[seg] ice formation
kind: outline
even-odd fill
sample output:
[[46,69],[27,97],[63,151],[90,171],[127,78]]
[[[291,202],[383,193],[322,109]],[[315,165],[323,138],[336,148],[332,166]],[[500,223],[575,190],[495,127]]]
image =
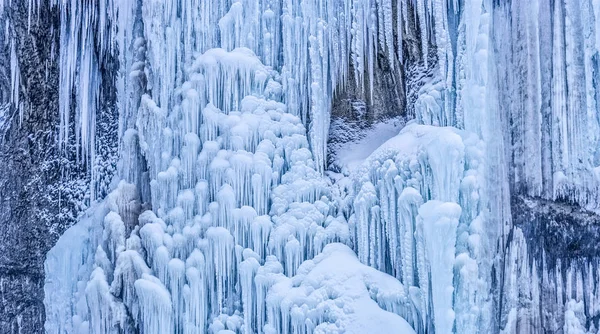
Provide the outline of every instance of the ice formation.
[[[233,1],[171,0],[100,0],[95,6],[86,1],[55,1],[61,12],[61,143],[69,139],[67,121],[75,112],[82,160],[94,161],[95,112],[101,80],[98,65],[107,54],[118,54],[119,70],[117,77],[121,157],[119,177],[110,196],[98,200],[46,257],[46,331],[52,333],[363,333],[367,332],[446,333],[535,332],[538,319],[521,306],[520,276],[534,278],[527,293],[541,295],[536,281],[550,275],[558,288],[564,333],[592,332],[599,313],[598,266],[590,263],[585,273],[576,268],[540,273],[530,266],[525,237],[510,222],[510,184],[520,184],[526,194],[550,200],[567,198],[592,210],[598,210],[598,124],[596,76],[600,46],[600,1],[549,1],[429,0],[400,1],[386,0],[237,0]],[[399,134],[382,145],[350,173],[345,189],[337,189],[324,174],[332,98],[351,78],[368,94],[373,95],[374,67],[380,53],[395,70],[405,65],[403,40],[410,22],[417,22],[424,69],[435,68],[411,107],[414,119]],[[494,294],[500,279],[506,291],[499,303]],[[514,45],[528,51],[516,55],[501,51]],[[19,84],[18,68],[13,67],[13,91]],[[520,167],[508,173],[508,160]],[[504,266],[505,277],[498,278],[499,266]],[[509,249],[500,261],[496,252]]]
[[[456,332],[461,333],[473,332],[479,325],[482,310],[476,309],[488,301],[484,277],[479,277],[478,260],[481,255],[482,217],[479,211],[479,188],[482,177],[481,142],[474,135],[449,127],[437,127],[413,123],[408,125],[396,136],[381,146],[366,159],[355,183],[358,192],[352,205],[355,213],[350,219],[356,250],[361,261],[379,270],[389,273],[403,282],[406,291],[422,317],[420,325],[424,328],[433,328],[440,333],[452,333],[456,316]],[[453,286],[455,271],[460,274],[460,284]],[[454,306],[469,310],[455,315]]]

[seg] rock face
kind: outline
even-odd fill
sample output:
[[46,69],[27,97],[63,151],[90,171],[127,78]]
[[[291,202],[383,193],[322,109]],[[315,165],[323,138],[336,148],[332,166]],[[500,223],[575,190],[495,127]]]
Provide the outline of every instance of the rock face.
[[[331,121],[328,142],[328,169],[339,172],[340,167],[336,158],[339,148],[349,142],[364,139],[364,133],[378,123],[394,120],[402,123],[414,117],[414,103],[423,84],[422,79],[432,75],[423,66],[421,41],[418,37],[419,29],[415,18],[411,17],[406,25],[406,32],[403,36],[403,52],[402,56],[405,66],[397,66],[393,67],[383,49],[377,53],[372,76],[365,76],[362,80],[356,78],[354,68],[350,67],[349,76],[340,86],[331,104]],[[432,52],[430,62],[435,63],[434,51]],[[412,4],[408,2],[408,12],[413,10]]]
[[[40,2],[39,13],[30,13],[29,1],[19,0],[6,5],[0,15],[4,28],[0,34],[0,49],[0,333],[43,333],[45,317],[43,301],[44,291],[44,262],[48,251],[64,231],[75,222],[78,215],[89,203],[90,192],[89,188],[90,178],[89,168],[82,164],[77,155],[73,137],[70,144],[60,147],[57,139],[59,122],[59,15],[56,7],[51,7],[48,1]],[[103,101],[97,115],[101,119],[96,132],[99,137],[98,154],[94,165],[100,167],[103,175],[110,178],[115,168],[117,122],[114,109],[114,85],[109,79],[115,76],[109,67],[106,72],[107,83],[102,92]],[[104,182],[98,182],[104,189],[98,189],[98,193],[106,192],[107,188]],[[14,94],[12,89],[15,78],[20,79]],[[71,130],[75,127],[76,120],[73,116],[70,121]],[[105,66],[110,67],[111,61],[107,59]]]
[[[73,207],[65,196],[60,206],[59,195],[62,182],[59,156],[55,139],[58,116],[56,112],[58,107],[58,74],[57,63],[51,60],[51,50],[58,44],[58,37],[54,32],[58,16],[45,5],[42,10],[48,14],[33,22],[28,33],[27,6],[25,1],[17,1],[3,13],[3,20],[9,20],[8,30],[0,34],[0,44],[12,46],[2,48],[0,55],[0,85],[1,89],[0,132],[0,333],[43,333],[44,314],[43,295],[45,254],[68,225],[74,221]],[[11,78],[15,70],[11,61],[11,52],[16,56],[20,70],[20,86],[18,90],[20,109],[10,104]],[[63,214],[64,220],[55,219]]]

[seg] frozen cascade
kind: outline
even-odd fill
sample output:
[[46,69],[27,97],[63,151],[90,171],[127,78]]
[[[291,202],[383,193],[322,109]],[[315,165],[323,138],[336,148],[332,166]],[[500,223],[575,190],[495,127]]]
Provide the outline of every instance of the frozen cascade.
[[[516,167],[511,177],[522,186],[529,195],[552,199],[568,199],[592,210],[597,210],[598,198],[598,123],[595,69],[597,65],[598,41],[597,21],[594,17],[600,5],[597,1],[568,3],[555,2],[551,5],[543,0],[524,3],[518,2],[505,5],[495,12],[496,44],[500,47],[510,44],[526,49],[527,53],[496,57],[500,67],[508,70],[498,73],[498,85],[515,82],[506,89],[498,90],[500,114],[513,124],[508,135],[514,138],[515,162]],[[506,10],[510,10],[516,15],[509,19]],[[515,87],[525,87],[521,91]],[[532,16],[524,13],[537,13]]]
[[[145,69],[133,62],[131,76],[148,76],[147,94],[140,95],[138,111],[124,110],[127,119],[120,123],[130,128],[124,132],[122,174],[125,179],[110,196],[115,203],[97,204],[108,209],[102,232],[88,227],[89,234],[96,236],[86,249],[95,255],[94,272],[74,285],[85,286],[86,295],[77,297],[83,307],[65,315],[50,316],[48,323],[77,321],[77,330],[97,332],[140,330],[149,333],[240,330],[263,332],[288,325],[273,317],[275,312],[284,314],[285,310],[265,309],[273,285],[284,278],[295,276],[302,262],[317,257],[328,243],[350,243],[350,236],[343,217],[337,216],[334,202],[329,197],[328,182],[322,175],[324,146],[326,121],[329,96],[334,92],[331,78],[339,73],[327,73],[328,63],[322,64],[321,52],[328,52],[323,35],[306,39],[311,46],[302,51],[311,69],[301,74],[314,90],[312,99],[294,102],[286,101],[308,94],[296,91],[300,85],[276,70],[276,61],[270,60],[252,43],[244,37],[256,28],[239,23],[241,3],[233,3],[229,11],[222,5],[211,8],[196,5],[195,9],[224,15],[218,25],[222,31],[237,31],[235,40],[210,36],[188,47],[173,43],[181,33],[183,17],[175,13],[191,10],[194,4],[148,2],[138,18],[144,21],[144,42],[134,40],[134,48],[148,48]],[[394,313],[411,314],[407,302],[386,301],[382,298],[380,302],[385,321],[404,321]],[[280,277],[264,286],[262,265],[272,267],[273,260],[281,265]],[[310,9],[290,3],[284,10],[292,17],[307,14]],[[131,203],[139,211],[147,200],[152,209],[130,220]],[[267,315],[252,323],[252,313],[239,317],[247,309]],[[304,35],[301,16],[288,23]],[[322,35],[323,27],[315,22],[306,33]],[[272,9],[262,9],[262,20],[273,20]],[[312,109],[310,117],[298,110],[309,101]],[[313,6],[325,16],[332,15],[332,8]],[[315,317],[314,327],[331,322],[328,318]],[[165,65],[152,68],[159,58],[165,60]],[[340,60],[343,49],[330,51]],[[147,175],[139,175],[141,166],[147,166]],[[122,55],[120,59],[134,59],[135,55]],[[124,31],[122,37],[140,33]],[[259,10],[246,3],[243,9]],[[243,286],[231,278],[239,276]],[[187,51],[201,52],[188,57]],[[309,118],[311,131],[304,126]],[[166,50],[175,51],[164,58]],[[133,191],[137,196],[122,195]],[[242,325],[241,318],[250,322]],[[289,48],[297,46],[288,41]]]
[[[53,1],[60,10],[60,145],[68,140],[72,112],[81,161],[94,162],[95,113],[102,84],[100,65],[108,54],[117,55],[119,68],[116,74],[121,159],[113,191],[104,199],[97,200],[46,256],[46,332],[55,333],[343,333],[396,330],[403,333],[536,333],[543,328],[572,333],[596,333],[600,305],[598,261],[584,257],[565,262],[531,248],[528,228],[512,218],[511,196],[522,195],[547,201],[562,200],[598,212],[599,177],[597,89],[600,2],[453,0],[305,0],[253,0],[217,1],[187,0]],[[411,107],[414,119],[396,136],[379,147],[357,168],[349,172],[348,196],[342,199],[324,173],[332,98],[351,81],[373,99],[376,62],[382,57],[398,72],[408,66],[404,44],[411,24],[418,35],[423,69],[433,74],[419,89]],[[11,102],[18,105],[20,73],[13,65]],[[557,299],[555,308],[541,312],[544,298]],[[515,46],[527,52],[509,52]]]
[[[476,288],[480,283],[476,261],[480,244],[482,218],[478,212],[479,183],[482,177],[482,142],[474,135],[449,127],[437,127],[413,123],[406,126],[397,137],[391,139],[376,150],[364,163],[356,181],[357,193],[353,204],[355,212],[351,219],[356,250],[361,261],[398,278],[405,284],[406,293],[410,294],[422,315],[423,328],[435,327],[437,332],[451,333],[456,312],[458,318],[457,331],[462,333],[474,330],[479,325],[472,321],[462,321],[462,317],[470,315],[453,309],[454,305],[469,309],[479,306],[479,302],[485,299],[486,290]],[[464,279],[476,284],[457,287],[472,290],[453,293],[454,270],[465,271],[470,270]],[[479,314],[472,314],[471,318],[481,318]],[[476,295],[482,300],[471,299]]]

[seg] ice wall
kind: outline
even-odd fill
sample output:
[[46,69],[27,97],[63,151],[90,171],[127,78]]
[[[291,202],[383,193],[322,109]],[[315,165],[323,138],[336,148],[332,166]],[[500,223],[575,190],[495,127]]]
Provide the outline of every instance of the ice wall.
[[[448,333],[539,332],[546,328],[535,312],[541,285],[553,282],[562,288],[550,291],[563,315],[553,329],[594,331],[598,311],[594,262],[549,274],[528,256],[530,239],[523,238],[513,216],[512,200],[518,195],[571,202],[595,210],[597,191],[596,28],[597,2],[579,3],[463,0],[195,1],[100,1],[96,3],[60,1],[61,13],[62,119],[75,112],[82,159],[94,154],[94,115],[103,54],[118,54],[120,68],[117,74],[120,119],[121,155],[119,187],[99,205],[107,214],[83,220],[72,233],[82,233],[88,242],[73,246],[65,235],[48,257],[48,286],[58,281],[56,302],[47,295],[48,331],[66,332],[223,333],[282,333],[359,332],[363,328],[413,328],[406,331]],[[334,185],[324,174],[331,100],[350,78],[370,95],[377,61],[383,58],[397,71],[412,60],[432,75],[420,86],[410,109],[415,120],[368,157],[362,166]],[[403,46],[407,31],[418,31],[420,57],[413,60]],[[63,264],[52,254],[84,254]],[[78,277],[68,274],[76,267],[81,269]],[[68,138],[64,124],[60,132]]]
[[498,67],[493,81],[497,102],[497,114],[504,131],[506,165],[511,166],[507,173],[511,191],[511,218],[515,228],[506,230],[501,308],[501,326],[507,332],[537,332],[541,327],[544,331],[596,333],[598,328],[596,302],[598,294],[595,287],[598,282],[597,265],[598,253],[593,240],[588,245],[588,237],[598,235],[591,231],[597,224],[596,215],[598,211],[598,111],[597,107],[598,26],[599,3],[595,1],[571,2],[556,2],[542,1],[522,2],[501,3],[493,12],[492,46],[500,51],[508,45],[524,52],[497,52],[494,57]]
[[[348,226],[329,190],[329,180],[323,176],[330,104],[334,91],[353,67],[364,86],[377,49],[388,47],[389,62],[399,64],[394,47],[394,20],[401,23],[402,11],[392,12],[391,2],[290,2],[248,1],[224,2],[166,1],[120,2],[102,1],[96,6],[86,3],[58,3],[65,19],[61,20],[65,49],[61,56],[65,78],[63,96],[77,96],[74,105],[67,100],[61,110],[66,119],[74,106],[79,120],[81,145],[87,146],[93,136],[93,96],[86,93],[96,85],[94,69],[81,66],[84,60],[96,65],[104,52],[117,52],[120,66],[118,77],[121,145],[120,184],[105,201],[97,204],[109,213],[86,226],[82,221],[74,230],[87,232],[89,241],[74,247],[65,235],[51,253],[95,254],[75,263],[86,269],[78,277],[67,274],[72,270],[48,270],[48,280],[63,302],[55,302],[47,295],[48,332],[142,332],[146,333],[247,332],[267,333],[339,331],[364,328],[376,323],[383,328],[417,326],[417,311],[400,282],[360,263],[347,246],[352,243]],[[293,292],[285,303],[279,303],[292,279],[304,287]],[[357,277],[344,284],[355,291],[330,291],[348,275]],[[338,275],[326,264],[336,260],[350,273]],[[380,12],[386,28],[378,28],[373,13]],[[323,270],[334,277],[321,279]],[[371,307],[358,308],[368,301]]]
[[522,2],[515,1],[501,5],[494,13],[494,45],[500,48],[510,45],[526,52],[502,53],[497,54],[498,68],[497,91],[500,109],[499,114],[513,126],[505,128],[512,143],[510,159],[515,167],[510,174],[512,183],[530,196],[548,199],[563,199],[577,203],[591,210],[596,210],[598,202],[598,143],[597,74],[599,42],[598,19],[600,4],[596,1],[570,2],[554,2],[542,1]]

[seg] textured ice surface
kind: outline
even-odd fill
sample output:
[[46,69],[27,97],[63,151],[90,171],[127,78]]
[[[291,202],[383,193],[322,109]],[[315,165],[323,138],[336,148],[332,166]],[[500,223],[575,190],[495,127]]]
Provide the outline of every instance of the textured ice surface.
[[[47,257],[46,327],[49,332],[240,333],[293,333],[368,332],[466,333],[563,331],[593,333],[598,327],[598,263],[578,257],[579,264],[534,258],[521,228],[513,228],[511,200],[518,194],[549,200],[563,200],[598,210],[598,133],[597,91],[599,2],[442,0],[216,1],[185,0],[99,1],[96,7],[74,0],[60,2],[61,124],[59,142],[68,140],[70,114],[74,113],[81,160],[94,159],[95,95],[100,84],[98,65],[104,55],[117,51],[120,65],[117,77],[120,117],[121,161],[119,186],[67,232]],[[405,65],[404,35],[418,41],[421,66],[430,74],[410,102],[414,120],[388,141],[350,148],[362,151],[340,156],[347,176],[332,180],[324,176],[331,105],[334,94],[351,79],[372,98],[375,67],[382,56],[394,70]],[[542,312],[541,297],[553,299],[551,312]],[[12,89],[19,84],[18,68],[13,66]],[[550,283],[541,291],[539,280]]]
[[[471,297],[476,294],[484,301],[486,292],[475,285],[458,285],[456,292],[453,283],[454,269],[471,266],[462,279],[474,282],[479,281],[476,259],[479,255],[479,247],[481,216],[477,209],[479,183],[481,179],[478,161],[481,143],[474,136],[454,128],[429,126],[410,123],[399,134],[382,145],[367,158],[360,170],[354,173],[357,193],[352,204],[355,213],[350,219],[357,253],[362,262],[395,276],[402,281],[421,315],[423,328],[434,326],[438,332],[451,333],[455,317],[455,307],[464,307],[468,310],[459,310],[459,316],[479,317],[478,302]],[[475,322],[464,324],[474,326]]]

